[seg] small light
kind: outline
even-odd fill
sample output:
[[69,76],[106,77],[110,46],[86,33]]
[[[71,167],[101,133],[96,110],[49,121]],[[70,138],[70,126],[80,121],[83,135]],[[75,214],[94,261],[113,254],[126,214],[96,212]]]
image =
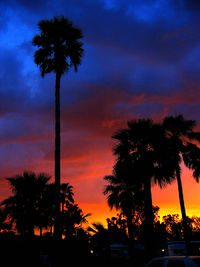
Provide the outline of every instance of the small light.
[[90,250],[90,253],[93,254],[95,252],[92,250]]
[[162,249],[162,253],[163,252],[166,250]]

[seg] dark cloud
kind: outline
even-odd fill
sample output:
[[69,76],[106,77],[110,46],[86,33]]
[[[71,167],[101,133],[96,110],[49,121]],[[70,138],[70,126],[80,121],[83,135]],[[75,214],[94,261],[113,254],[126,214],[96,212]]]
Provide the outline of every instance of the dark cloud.
[[[95,45],[100,45],[103,49],[110,48],[115,49],[133,58],[144,61],[149,64],[161,63],[162,64],[173,64],[181,60],[189,53],[192,48],[195,48],[198,43],[199,39],[195,37],[190,38],[190,30],[187,35],[184,31],[185,22],[175,24],[176,17],[172,22],[170,18],[168,20],[161,18],[158,15],[156,21],[142,21],[137,19],[134,15],[128,16],[123,9],[111,10],[106,10],[102,8],[97,9],[97,8],[93,3],[90,8],[90,12],[83,12],[79,19],[79,24],[82,25],[87,41]],[[165,38],[165,36],[173,33],[176,32],[176,37],[175,35],[170,38]],[[191,30],[194,34],[194,30],[191,26]]]
[[[190,38],[190,30],[187,34],[182,32],[186,22],[182,17],[188,17],[179,11],[186,12],[182,4],[177,8],[169,2],[167,6],[160,5],[158,10],[153,17],[146,21],[138,19],[135,13],[127,13],[128,7],[132,5],[130,0],[125,3],[121,1],[115,1],[116,8],[110,9],[104,7],[108,6],[99,1],[55,1],[42,1],[42,3],[35,1],[18,1],[14,2],[18,9],[24,7],[27,13],[26,17],[28,18],[30,13],[35,17],[35,25],[39,19],[45,18],[46,14],[50,16],[62,14],[73,20],[73,22],[83,29],[86,42],[105,49],[110,48],[115,49],[133,58],[144,61],[149,64],[163,63],[164,64],[173,64],[181,60],[198,44],[199,38],[196,37]],[[159,1],[143,2],[138,1],[133,8],[136,10],[145,10],[144,6],[148,7],[150,11],[156,9]],[[173,9],[173,22],[170,16],[161,17],[160,13],[168,12]],[[191,27],[191,31],[195,34],[196,30]],[[165,37],[171,35],[171,39]],[[39,10],[42,10],[40,15]],[[193,23],[192,20],[188,23]]]
[[183,1],[186,9],[194,11],[199,11],[200,7],[200,2],[197,0],[185,0]]
[[28,89],[30,88],[25,88],[24,80],[21,73],[21,68],[23,68],[23,62],[17,59],[15,51],[10,51],[5,49],[2,51],[1,49],[0,55],[1,59],[0,72],[0,114],[2,114],[8,112],[13,112],[21,109],[25,103],[28,96]]
[[[195,1],[161,1],[157,0],[145,1],[118,0],[114,1],[100,0],[96,1],[68,0],[50,1],[26,0],[7,0],[0,3],[2,11],[0,22],[0,56],[1,60],[0,69],[0,158],[1,178],[24,170],[47,171],[53,176],[54,170],[53,160],[54,156],[54,93],[55,75],[51,74],[41,78],[39,70],[32,60],[35,49],[32,45],[31,40],[38,31],[37,24],[39,20],[59,15],[64,15],[83,30],[85,55],[77,74],[72,71],[62,77],[61,84],[61,116],[62,138],[62,178],[73,183],[77,186],[76,191],[81,194],[83,188],[88,195],[82,196],[82,200],[90,202],[95,200],[102,199],[103,176],[111,173],[113,161],[111,135],[119,128],[126,126],[127,120],[146,116],[159,119],[165,116],[182,113],[188,118],[199,120],[199,94],[200,74],[199,60],[200,52],[199,3]],[[6,187],[3,183],[2,191],[5,196]]]

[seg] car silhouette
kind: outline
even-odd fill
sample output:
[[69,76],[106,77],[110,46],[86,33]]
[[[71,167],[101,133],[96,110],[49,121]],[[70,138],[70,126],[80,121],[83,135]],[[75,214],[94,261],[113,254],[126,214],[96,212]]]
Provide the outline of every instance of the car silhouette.
[[145,265],[145,267],[200,267],[200,256],[170,256],[166,257],[161,257],[153,258],[150,262]]

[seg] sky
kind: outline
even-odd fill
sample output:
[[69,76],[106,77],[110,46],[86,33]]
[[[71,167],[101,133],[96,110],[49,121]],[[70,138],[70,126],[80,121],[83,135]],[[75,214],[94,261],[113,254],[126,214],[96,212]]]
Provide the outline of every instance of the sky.
[[[0,201],[12,193],[5,178],[25,171],[44,172],[54,176],[54,96],[55,74],[49,74],[42,78],[33,56],[36,48],[32,44],[32,37],[39,33],[38,22],[42,19],[51,19],[55,16],[63,15],[72,21],[74,25],[82,29],[83,35],[84,56],[76,74],[73,70],[63,76],[61,82],[61,125],[62,159],[61,164],[62,182],[68,182],[74,187],[75,199],[86,214],[91,212],[90,222],[105,222],[106,218],[114,215],[115,211],[111,212],[106,202],[106,198],[102,193],[105,186],[104,176],[111,174],[115,159],[112,152],[114,143],[111,137],[119,128],[125,127],[128,120],[140,118],[151,118],[159,121],[166,116],[183,114],[186,119],[196,120],[198,129],[200,121],[200,4],[199,0],[42,0],[0,0],[0,166]],[[160,206],[160,216],[172,213],[180,213],[177,185],[176,182],[161,190],[157,185],[152,188],[153,204]],[[193,215],[200,216],[199,204],[200,200],[200,185],[195,182],[190,171],[182,167],[182,175],[184,195],[187,215]]]

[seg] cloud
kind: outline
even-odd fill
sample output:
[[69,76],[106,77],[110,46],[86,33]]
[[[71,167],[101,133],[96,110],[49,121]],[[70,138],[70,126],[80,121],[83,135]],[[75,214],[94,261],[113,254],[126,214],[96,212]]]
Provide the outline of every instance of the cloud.
[[184,0],[183,3],[184,1],[184,6],[187,10],[192,11],[198,11],[200,8],[200,4],[198,0]]
[[111,121],[115,121],[117,123],[121,120],[123,116],[115,107],[115,106],[123,101],[124,93],[116,88],[103,87],[96,85],[96,88],[90,88],[89,91],[92,94],[86,98],[84,98],[80,101],[70,107],[66,108],[62,113],[62,117],[66,123],[66,129],[64,124],[63,127],[63,131],[67,130],[71,128],[80,130],[91,131],[94,135],[94,133],[99,136],[106,134],[109,134],[112,129],[112,125],[107,122]]
[[195,119],[199,122],[199,76],[200,70],[198,58],[200,54],[199,33],[198,3],[194,1],[160,1],[156,0],[146,1],[117,0],[103,1],[61,0],[57,1],[19,0],[1,1],[2,12],[0,27],[1,48],[0,53],[1,62],[0,69],[0,165],[1,171],[0,180],[2,193],[5,197],[8,187],[3,179],[8,175],[13,175],[24,170],[47,171],[54,177],[54,90],[55,78],[54,74],[46,75],[42,80],[39,70],[33,61],[34,48],[31,42],[33,36],[38,33],[37,22],[42,19],[49,19],[56,15],[64,15],[70,19],[83,30],[85,54],[77,73],[71,71],[62,77],[61,86],[62,167],[62,179],[74,185],[78,200],[89,207],[93,201],[103,209],[102,202],[106,199],[102,194],[104,183],[103,176],[111,173],[114,160],[112,153],[112,134],[121,127],[126,127],[127,120],[146,116],[159,119],[169,114],[174,115],[181,113],[188,118]]
[[[162,37],[174,31],[181,32],[185,22],[178,24],[173,23],[177,19],[174,19],[172,24],[171,18],[165,19],[158,17],[158,20],[154,21],[144,21],[138,20],[134,15],[128,16],[123,10],[107,10],[100,8],[97,11],[93,4],[91,7],[92,12],[83,14],[80,18],[79,24],[83,27],[87,41],[95,45],[95,46],[99,45],[103,48],[106,49],[110,47],[130,56],[130,57],[135,58],[149,64],[173,64],[183,59],[186,54],[189,53],[192,48],[196,47],[198,40],[191,40],[185,36],[180,41],[175,38],[165,39]],[[88,25],[92,25],[92,27],[88,27]]]
[[[179,20],[183,17],[187,18],[183,12],[187,12],[181,4],[178,8],[170,3],[166,4],[156,1],[146,2],[136,1],[134,5],[129,1],[124,2],[120,1],[109,1],[110,5],[117,8],[106,8],[109,2],[95,1],[67,1],[43,1],[42,4],[37,1],[22,1],[17,0],[14,5],[10,5],[10,9],[16,7],[18,11],[18,15],[24,12],[23,18],[27,27],[30,27],[33,32],[33,22],[36,25],[39,20],[43,18],[50,18],[55,15],[65,15],[75,22],[75,24],[82,28],[86,43],[95,46],[99,46],[103,49],[111,48],[131,57],[136,58],[148,64],[173,64],[183,59],[186,54],[190,52],[191,49],[196,47],[198,40],[195,39],[191,40],[186,33],[177,40],[177,38],[166,38],[165,36],[173,35],[174,30],[180,36],[186,21]],[[143,17],[151,13],[149,11],[154,12],[152,17],[147,20],[142,20],[138,18],[139,14]],[[173,19],[169,15],[173,9]],[[30,14],[32,19],[28,20]],[[163,17],[161,14],[167,14]],[[195,29],[191,30],[195,33]],[[87,11],[89,7],[90,12]]]

